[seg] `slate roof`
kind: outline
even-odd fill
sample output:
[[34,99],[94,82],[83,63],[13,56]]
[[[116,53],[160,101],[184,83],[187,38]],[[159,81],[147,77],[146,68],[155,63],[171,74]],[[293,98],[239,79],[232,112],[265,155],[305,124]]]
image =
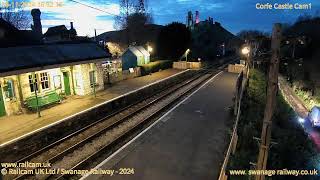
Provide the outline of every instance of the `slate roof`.
[[59,35],[64,34],[68,34],[69,32],[69,31],[66,27],[65,25],[58,25],[60,26],[56,26],[48,28],[47,32],[43,35],[46,37],[47,36]]
[[29,46],[25,46],[5,48],[0,48],[0,73],[2,73],[24,69],[42,67],[52,65],[56,65],[68,63],[72,63],[90,60],[105,58],[109,58],[112,56],[94,43],[80,43],[78,44],[57,44],[47,45]]
[[129,50],[136,56],[139,57],[143,57],[143,54],[136,48],[138,47],[132,46],[128,48],[130,49]]
[[136,48],[145,56],[150,56],[150,54],[145,48],[141,46],[137,46]]

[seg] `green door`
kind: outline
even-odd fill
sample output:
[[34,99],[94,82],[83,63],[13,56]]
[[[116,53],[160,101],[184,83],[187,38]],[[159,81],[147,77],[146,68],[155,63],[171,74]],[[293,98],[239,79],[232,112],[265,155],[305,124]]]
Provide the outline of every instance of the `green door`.
[[6,114],[4,103],[2,92],[2,89],[0,85],[0,117],[3,116],[7,115]]
[[70,81],[69,74],[68,72],[63,72],[64,81],[65,93],[67,95],[71,95],[70,85]]

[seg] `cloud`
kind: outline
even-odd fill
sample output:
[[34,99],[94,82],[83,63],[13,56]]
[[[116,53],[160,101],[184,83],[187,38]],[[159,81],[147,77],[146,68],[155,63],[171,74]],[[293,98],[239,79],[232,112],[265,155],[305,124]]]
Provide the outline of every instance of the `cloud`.
[[113,25],[113,16],[109,14],[119,15],[119,5],[115,3],[110,2],[106,3],[95,1],[77,1],[96,8],[104,10],[101,11],[76,3],[68,1],[63,1],[63,5],[61,7],[51,8],[41,8],[42,14],[42,24],[44,28],[44,33],[48,27],[65,24],[68,27],[70,27],[70,21],[74,22],[74,26],[78,33],[78,35],[83,35],[94,36],[94,28],[99,32],[97,33],[102,33],[106,31],[114,30]]
[[[271,30],[273,22],[294,22],[299,15],[308,14],[314,14],[318,8],[320,10],[320,0],[296,0],[297,2],[304,3],[312,3],[312,10],[280,11],[273,10],[269,11],[258,10],[254,7],[258,0],[148,0],[149,9],[151,9],[154,16],[155,23],[164,25],[174,21],[185,23],[188,10],[194,12],[197,10],[200,11],[200,16],[201,20],[205,19],[209,16],[218,21],[224,26],[232,32],[236,33],[243,29],[255,29],[267,31]],[[114,16],[107,13],[115,14],[117,15],[120,13],[119,0],[76,0],[79,2],[101,9],[106,12],[99,11],[73,2],[69,0],[32,0],[35,1],[62,1],[63,3],[62,7],[51,8],[47,7],[41,8],[43,21],[42,22],[44,28],[52,26],[64,24],[69,28],[69,22],[73,21],[79,35],[94,35],[94,29],[98,29],[98,34],[108,31],[114,30],[113,25]],[[259,0],[259,3],[274,2],[274,0]],[[279,0],[276,2],[286,2],[289,0]],[[288,1],[292,3],[296,3],[293,1]],[[30,8],[26,10],[32,10]]]

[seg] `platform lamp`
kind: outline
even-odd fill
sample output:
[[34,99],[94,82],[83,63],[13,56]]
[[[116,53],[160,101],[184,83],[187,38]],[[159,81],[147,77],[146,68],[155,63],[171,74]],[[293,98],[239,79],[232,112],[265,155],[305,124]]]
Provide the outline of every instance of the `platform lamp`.
[[191,50],[189,49],[187,49],[185,53],[186,58],[186,62],[187,62],[188,54],[189,54]]
[[147,49],[148,47],[148,51],[150,54],[153,50],[153,48],[152,47],[148,45]]
[[150,60],[151,58],[151,54],[153,51],[153,50],[152,46],[148,45],[147,47],[147,51],[148,51],[150,55]]
[[247,79],[249,76],[249,71],[250,57],[250,53],[251,49],[250,51],[250,46],[246,45],[248,46],[244,46],[241,51],[242,54],[246,56],[247,60],[246,67],[247,65]]

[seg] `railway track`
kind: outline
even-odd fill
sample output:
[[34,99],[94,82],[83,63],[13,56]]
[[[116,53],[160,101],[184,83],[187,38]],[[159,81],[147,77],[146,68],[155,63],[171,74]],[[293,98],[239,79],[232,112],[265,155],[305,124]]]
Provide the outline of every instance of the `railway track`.
[[[198,74],[191,79],[187,80],[153,96],[147,98],[140,102],[133,104],[98,121],[78,131],[73,133],[62,139],[53,143],[38,151],[16,162],[18,163],[27,161],[32,162],[48,162],[53,165],[47,168],[48,170],[59,170],[63,169],[68,170],[73,170],[86,169],[93,165],[100,156],[107,156],[117,150],[117,148],[129,140],[137,133],[141,131],[158,116],[187,94],[211,77],[216,74],[216,71],[208,70],[200,70]],[[4,179],[69,179],[75,176],[71,174],[60,174],[59,172],[55,171],[56,174],[49,175],[47,174],[39,175],[27,174],[19,176],[5,176]],[[40,168],[31,168],[30,170],[34,171]]]

